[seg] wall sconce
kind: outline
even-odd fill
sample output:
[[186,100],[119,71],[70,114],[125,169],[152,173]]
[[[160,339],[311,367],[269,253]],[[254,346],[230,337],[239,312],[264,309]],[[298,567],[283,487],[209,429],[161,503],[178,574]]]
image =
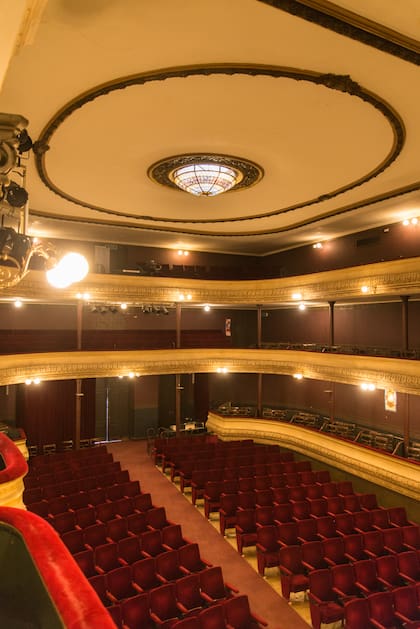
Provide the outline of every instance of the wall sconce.
[[179,251],[178,249],[178,255],[181,256],[187,256],[189,255],[189,251],[180,249]]
[[323,244],[320,242],[316,242],[318,243],[314,243],[313,246],[314,249],[321,249],[323,248]]
[[404,219],[402,223],[404,226],[413,225],[417,225],[418,223],[418,218],[416,217],[414,217],[410,219],[408,218]]
[[41,381],[40,378],[29,379],[29,378],[25,380],[25,384],[28,385],[34,384],[36,385],[40,384]]
[[293,373],[293,378],[299,381],[301,381],[303,378],[303,374],[299,373],[295,373],[294,375]]
[[300,303],[298,307],[298,309],[302,311],[306,310],[306,305],[304,303]]
[[218,367],[217,369],[217,373],[221,373],[225,374],[228,373],[228,368],[226,367]]
[[204,311],[207,312],[209,312],[211,309],[209,305],[207,303],[204,307]]

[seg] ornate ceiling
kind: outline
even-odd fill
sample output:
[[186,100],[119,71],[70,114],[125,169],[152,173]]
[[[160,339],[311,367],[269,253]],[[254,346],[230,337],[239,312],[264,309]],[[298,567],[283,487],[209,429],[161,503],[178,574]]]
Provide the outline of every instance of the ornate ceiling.
[[[420,214],[420,184],[418,170],[420,135],[419,101],[420,11],[416,0],[407,0],[411,12],[397,10],[394,3],[371,0],[358,16],[360,2],[345,0],[333,3],[321,0],[196,0],[139,2],[135,0],[33,0],[31,11],[15,16],[18,47],[10,58],[0,94],[0,111],[22,114],[29,120],[28,129],[39,150],[30,157],[26,186],[30,196],[30,234],[51,237],[261,255],[390,223]],[[147,175],[151,165],[170,156],[204,152],[227,154],[257,163],[265,174],[254,186],[214,197],[198,198],[158,184]]]

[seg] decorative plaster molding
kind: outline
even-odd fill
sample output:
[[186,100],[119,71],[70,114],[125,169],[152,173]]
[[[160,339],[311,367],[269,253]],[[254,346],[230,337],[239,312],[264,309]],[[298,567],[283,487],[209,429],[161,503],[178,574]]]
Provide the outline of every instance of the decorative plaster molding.
[[[189,292],[192,296],[190,304],[207,303],[226,305],[255,305],[291,303],[293,293],[298,290],[305,302],[315,301],[320,302],[372,298],[376,300],[391,298],[397,298],[401,295],[420,295],[420,257],[416,257],[297,276],[271,279],[233,281],[188,279],[180,278],[99,274],[89,274],[85,280],[70,288],[57,290],[48,285],[44,272],[31,270],[19,284],[19,296],[23,299],[49,303],[77,303],[76,292],[89,292],[97,302],[138,304],[147,303],[172,303],[177,301],[179,292]],[[6,287],[1,292],[2,299],[14,299],[16,295],[16,288]],[[367,294],[361,294],[361,285],[366,285],[370,288]]]
[[39,354],[11,355],[0,356],[0,385],[23,383],[25,379],[38,377],[42,380],[58,380],[115,377],[132,371],[141,375],[196,373],[216,373],[219,366],[226,366],[231,373],[264,373],[288,375],[298,372],[307,378],[358,385],[366,381],[375,383],[378,388],[386,388],[419,396],[420,388],[420,361],[362,356],[352,356],[351,362],[346,355],[288,350],[238,349],[193,349],[63,352]]
[[283,446],[359,477],[416,500],[420,500],[419,466],[399,458],[394,457],[302,427],[290,424],[269,420],[225,417],[209,412],[206,427],[223,439],[241,439],[250,438],[263,443],[279,443]]

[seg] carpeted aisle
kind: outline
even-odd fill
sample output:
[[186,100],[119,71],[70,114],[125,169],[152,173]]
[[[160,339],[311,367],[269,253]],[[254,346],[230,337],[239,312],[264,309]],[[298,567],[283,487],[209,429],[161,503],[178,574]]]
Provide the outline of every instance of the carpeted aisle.
[[231,546],[200,513],[154,465],[147,453],[145,440],[108,444],[108,450],[113,453],[115,460],[119,460],[123,469],[128,469],[131,478],[140,480],[142,491],[151,493],[154,504],[165,507],[168,519],[181,524],[184,537],[198,543],[202,557],[209,560],[213,565],[221,565],[225,580],[238,588],[241,593],[248,595],[251,609],[266,620],[270,629],[308,629],[308,624],[273,590]]

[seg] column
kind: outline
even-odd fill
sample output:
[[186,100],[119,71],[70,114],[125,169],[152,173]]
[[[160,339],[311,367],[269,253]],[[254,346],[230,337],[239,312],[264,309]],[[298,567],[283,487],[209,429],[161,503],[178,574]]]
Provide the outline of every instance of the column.
[[[181,395],[182,391],[181,382],[181,374],[176,374],[175,381],[175,411],[176,433],[178,437],[179,435],[181,424]],[[178,302],[176,305],[176,347],[178,350],[181,346],[181,303]]]
[[329,306],[329,345],[331,346],[335,345],[335,339],[334,318],[334,309],[335,301],[330,301],[328,302]]
[[409,296],[403,295],[402,297],[401,295],[402,307],[402,352],[406,352],[409,348],[408,337],[408,304]]
[[[75,441],[74,445],[76,450],[80,449],[81,418],[81,407],[83,394],[82,391],[82,379],[76,379],[75,408]],[[77,351],[82,350],[82,325],[83,303],[80,299],[77,304]]]
[[[258,372],[257,389],[257,408],[256,417],[262,417],[262,384],[263,374]],[[262,309],[261,305],[257,305],[257,348],[261,350],[262,342]]]

